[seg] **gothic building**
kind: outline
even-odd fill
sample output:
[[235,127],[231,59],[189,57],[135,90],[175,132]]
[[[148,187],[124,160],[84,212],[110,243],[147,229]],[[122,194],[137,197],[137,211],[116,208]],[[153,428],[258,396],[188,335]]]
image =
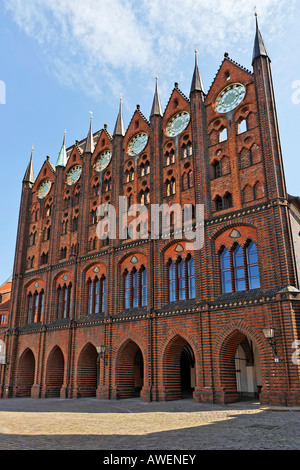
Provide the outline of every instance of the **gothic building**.
[[[93,134],[91,121],[87,137],[66,149],[64,138],[55,167],[48,158],[34,178],[32,155],[23,180],[13,277],[10,319],[5,335],[6,364],[1,366],[1,397],[69,398],[92,397],[114,399],[138,396],[144,401],[173,400],[190,394],[196,402],[227,403],[246,397],[258,397],[263,404],[300,405],[300,380],[297,350],[300,322],[299,276],[300,272],[300,199],[289,195],[286,189],[269,55],[257,24],[251,71],[236,63],[226,53],[209,90],[205,91],[195,55],[195,65],[189,97],[185,96],[176,82],[163,113],[156,84],[151,114],[148,120],[137,105],[126,131],[123,122],[121,104],[113,133],[105,127]],[[116,236],[101,240],[97,234],[100,217],[96,210],[100,204],[110,204],[120,216],[120,196],[125,196],[129,206],[137,202],[148,208],[154,204],[181,205],[192,204],[192,228],[198,223],[194,213],[198,205],[204,207],[204,243],[201,249],[193,249],[188,238],[176,236],[174,214],[170,212],[171,236],[148,237],[120,237],[118,226]],[[151,219],[145,231],[151,236]]]

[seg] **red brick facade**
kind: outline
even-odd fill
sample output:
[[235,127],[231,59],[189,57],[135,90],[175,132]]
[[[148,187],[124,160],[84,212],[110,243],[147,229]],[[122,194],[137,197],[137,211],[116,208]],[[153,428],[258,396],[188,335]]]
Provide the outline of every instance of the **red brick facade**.
[[[86,147],[84,140],[67,149],[67,166],[53,166],[47,158],[34,182],[24,180],[22,194],[13,279],[11,312],[9,328],[4,337],[7,354],[7,363],[2,378],[1,397],[30,396],[40,398],[57,396],[64,398],[91,396],[108,399],[124,398],[139,394],[144,401],[178,399],[185,393],[192,393],[195,400],[213,403],[237,401],[243,395],[258,396],[263,404],[300,405],[300,386],[299,365],[292,358],[299,335],[300,316],[299,301],[299,258],[300,208],[299,199],[288,196],[285,186],[269,59],[263,55],[254,59],[252,72],[237,64],[226,55],[207,94],[193,88],[188,99],[175,84],[164,113],[154,113],[147,121],[138,106],[125,133],[110,134],[106,127],[93,135],[94,147]],[[185,239],[136,239],[100,241],[96,234],[97,219],[94,213],[100,202],[113,204],[119,216],[119,196],[130,196],[130,204],[143,201],[148,208],[152,204],[204,204],[204,245],[200,250],[188,251]],[[222,89],[233,83],[242,83],[246,89],[245,98],[231,113],[223,114],[216,111],[215,100]],[[165,130],[170,118],[183,110],[190,115],[188,126],[176,137],[167,137]],[[128,155],[128,145],[132,137],[143,131],[148,137],[146,147],[135,157]],[[112,151],[111,161],[100,176],[93,168],[100,152]],[[249,246],[257,249],[259,280],[253,289]],[[66,173],[77,165],[82,168],[81,176],[73,186],[67,186]],[[49,178],[52,188],[42,200],[36,197],[40,184]],[[265,327],[275,327],[275,351],[262,332]],[[98,355],[96,348],[105,345],[105,355]],[[221,263],[222,255],[228,253],[226,269]],[[242,119],[247,120],[247,128],[240,133]],[[220,132],[227,128],[227,138],[220,140]],[[221,270],[228,281],[224,292]],[[242,272],[235,264],[238,258],[242,264]],[[194,279],[191,273],[191,257],[194,264]]]

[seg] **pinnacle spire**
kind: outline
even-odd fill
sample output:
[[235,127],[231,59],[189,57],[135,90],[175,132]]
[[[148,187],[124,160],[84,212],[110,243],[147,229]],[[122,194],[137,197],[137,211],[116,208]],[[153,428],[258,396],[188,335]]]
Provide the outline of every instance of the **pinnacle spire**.
[[195,50],[195,64],[193,76],[191,86],[190,93],[192,93],[194,91],[200,91],[204,93],[205,95],[205,91],[203,83],[201,76],[199,72],[197,61],[197,50]]
[[85,145],[84,149],[84,153],[93,153],[95,148],[93,135],[92,130],[92,120],[93,118],[91,110],[90,113],[90,125],[88,134]]
[[33,158],[33,151],[34,149],[32,145],[32,147],[31,154],[29,163],[26,170],[23,180],[23,183],[27,183],[34,184],[35,179],[34,177]]
[[155,92],[150,117],[154,115],[157,115],[162,116],[162,112],[160,100],[158,93],[158,88],[157,83],[158,79],[156,76],[156,81]]
[[65,130],[64,135],[63,142],[60,150],[56,164],[56,167],[61,166],[61,167],[65,167],[67,163],[67,157],[65,145],[65,140],[66,132]]
[[118,135],[124,136],[125,135],[125,131],[123,119],[122,114],[122,108],[121,104],[122,102],[122,98],[120,98],[120,104],[119,111],[116,122],[114,130],[113,136]]
[[258,22],[257,14],[255,11],[256,23],[256,34],[255,38],[253,52],[252,63],[253,65],[254,60],[259,57],[262,56],[269,58],[269,56],[265,45],[260,31],[259,29]]

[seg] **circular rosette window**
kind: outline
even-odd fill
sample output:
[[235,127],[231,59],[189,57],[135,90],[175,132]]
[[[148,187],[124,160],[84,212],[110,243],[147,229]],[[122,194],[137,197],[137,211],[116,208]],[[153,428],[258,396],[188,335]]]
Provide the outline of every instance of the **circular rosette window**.
[[185,130],[187,126],[188,125],[190,120],[190,116],[188,112],[184,111],[178,113],[171,117],[167,124],[165,131],[166,135],[169,137],[174,137],[178,135],[183,132],[184,128]]
[[104,170],[109,164],[111,159],[112,154],[111,151],[107,150],[105,151],[103,151],[98,157],[94,166],[94,168],[96,172],[100,172]]
[[43,199],[49,192],[52,184],[50,179],[45,179],[40,185],[37,192],[37,196],[39,199]]
[[246,89],[242,84],[238,83],[233,83],[224,88],[219,94],[215,102],[215,108],[217,112],[222,113],[226,113],[236,108],[241,102],[244,98],[246,93]]
[[82,168],[80,165],[76,165],[72,167],[67,174],[66,181],[69,186],[71,186],[77,182],[81,176]]
[[139,154],[143,151],[147,144],[148,140],[148,136],[146,133],[142,132],[137,134],[130,140],[127,150],[129,156],[134,156]]

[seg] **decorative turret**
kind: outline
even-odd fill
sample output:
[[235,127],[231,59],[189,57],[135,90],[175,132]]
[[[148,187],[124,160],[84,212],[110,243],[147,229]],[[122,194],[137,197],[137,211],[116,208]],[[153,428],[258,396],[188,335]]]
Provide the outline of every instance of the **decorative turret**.
[[156,76],[156,81],[155,92],[150,117],[154,115],[162,116],[162,112],[160,100],[158,93],[157,78]]
[[56,167],[61,166],[61,167],[65,167],[67,163],[67,157],[65,145],[65,140],[66,132],[65,130],[64,135],[62,146],[60,151],[58,157],[56,164]]
[[28,165],[23,179],[23,183],[27,183],[34,184],[35,180],[34,176],[33,159],[33,146],[32,148],[30,160]]
[[123,119],[122,114],[122,109],[121,105],[122,99],[120,99],[120,104],[119,111],[116,122],[114,130],[113,135],[114,136],[118,135],[123,136],[125,135],[125,131]]
[[268,53],[261,34],[258,24],[257,13],[255,13],[256,21],[256,33],[253,51],[252,64],[253,65],[254,60],[259,57],[263,56],[268,58],[270,60]]
[[202,79],[198,68],[197,59],[197,50],[195,50],[195,64],[193,76],[191,86],[190,93],[192,93],[194,91],[199,91],[205,94],[205,91]]
[[92,112],[89,113],[91,114],[90,121],[90,125],[88,134],[85,145],[84,149],[84,153],[93,153],[95,148],[93,135],[92,130],[92,118],[93,120]]

